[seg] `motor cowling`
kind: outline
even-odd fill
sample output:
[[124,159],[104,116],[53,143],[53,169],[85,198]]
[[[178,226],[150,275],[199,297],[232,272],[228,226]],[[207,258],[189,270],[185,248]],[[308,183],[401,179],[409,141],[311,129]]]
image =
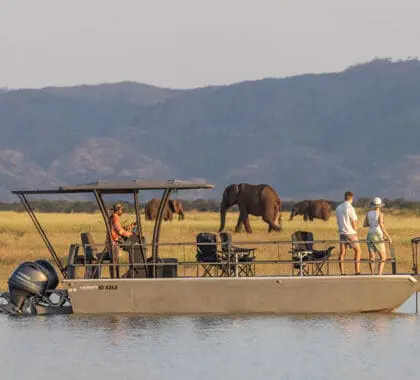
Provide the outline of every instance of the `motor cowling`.
[[10,301],[21,311],[26,299],[35,296],[43,297],[46,295],[47,291],[54,290],[58,283],[58,276],[53,266],[45,260],[39,260],[36,262],[25,262],[19,265],[17,269],[13,273],[8,282],[9,287]]
[[59,283],[59,278],[55,269],[53,265],[48,261],[43,259],[40,259],[35,261],[35,263],[41,266],[48,271],[48,276],[47,291],[51,291],[57,288],[57,287]]

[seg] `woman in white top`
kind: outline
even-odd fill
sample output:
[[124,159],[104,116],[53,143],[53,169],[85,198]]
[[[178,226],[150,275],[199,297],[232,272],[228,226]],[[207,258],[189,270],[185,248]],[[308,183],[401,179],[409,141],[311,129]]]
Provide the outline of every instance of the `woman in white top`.
[[374,273],[374,269],[375,253],[379,254],[380,258],[378,271],[378,275],[382,275],[386,259],[386,251],[384,242],[384,236],[391,244],[392,241],[384,226],[384,218],[381,209],[384,205],[380,198],[374,198],[370,205],[373,209],[368,212],[364,221],[364,227],[370,227],[367,236],[367,243],[369,252],[370,260],[369,264],[372,276]]

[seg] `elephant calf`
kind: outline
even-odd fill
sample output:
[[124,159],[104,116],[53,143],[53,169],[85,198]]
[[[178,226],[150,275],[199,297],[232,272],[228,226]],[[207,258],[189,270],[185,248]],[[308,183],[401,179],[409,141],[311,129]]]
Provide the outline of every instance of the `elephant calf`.
[[324,221],[328,221],[330,217],[332,210],[330,205],[327,201],[320,199],[322,200],[305,200],[297,203],[293,205],[290,216],[290,221],[294,217],[298,215],[303,215],[305,221],[312,221],[315,219],[320,219]]

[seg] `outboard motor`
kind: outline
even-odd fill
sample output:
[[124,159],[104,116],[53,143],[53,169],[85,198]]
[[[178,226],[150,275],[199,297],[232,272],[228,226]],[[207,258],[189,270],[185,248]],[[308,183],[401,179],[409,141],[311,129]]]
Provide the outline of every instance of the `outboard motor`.
[[52,264],[46,260],[40,259],[35,261],[35,263],[39,265],[45,269],[48,273],[48,276],[47,291],[50,291],[55,290],[59,283],[59,279],[56,271]]
[[49,281],[49,271],[39,264],[32,262],[23,262],[14,272],[8,282],[9,288],[10,300],[21,313],[26,300],[33,296],[37,296],[42,297],[46,294]]
[[[53,266],[47,260],[38,260],[34,262],[25,262],[19,265],[10,278],[8,282],[9,287],[8,306],[7,311],[13,314],[56,314],[71,313],[72,310],[68,300],[66,292],[55,290],[59,282],[57,273]],[[67,306],[63,305],[67,302]]]

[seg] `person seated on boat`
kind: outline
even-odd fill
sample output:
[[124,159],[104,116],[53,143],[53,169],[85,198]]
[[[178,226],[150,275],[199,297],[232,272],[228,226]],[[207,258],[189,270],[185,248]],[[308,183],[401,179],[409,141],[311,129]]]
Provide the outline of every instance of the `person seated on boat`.
[[118,243],[121,238],[126,237],[130,237],[134,234],[126,228],[123,228],[121,224],[120,218],[123,213],[124,205],[121,203],[117,203],[113,205],[113,212],[109,219],[109,224],[110,228],[111,236],[113,243]]
[[[113,205],[112,213],[109,219],[109,223],[110,231],[112,242],[112,246],[113,264],[118,264],[115,271],[117,279],[119,276],[119,266],[118,268],[119,260],[119,244],[121,243],[121,239],[125,238],[129,238],[133,236],[133,233],[126,228],[122,227],[120,218],[123,213],[124,205],[121,203],[117,203]],[[110,271],[111,277],[114,278],[114,271],[111,266]]]
[[369,264],[372,276],[374,273],[374,265],[375,255],[378,254],[380,258],[378,269],[378,275],[382,275],[386,260],[386,250],[384,242],[384,236],[392,244],[392,240],[384,225],[384,217],[381,209],[384,205],[380,198],[376,197],[370,204],[371,210],[367,214],[364,221],[364,227],[370,227],[367,236],[367,242],[370,259]]

